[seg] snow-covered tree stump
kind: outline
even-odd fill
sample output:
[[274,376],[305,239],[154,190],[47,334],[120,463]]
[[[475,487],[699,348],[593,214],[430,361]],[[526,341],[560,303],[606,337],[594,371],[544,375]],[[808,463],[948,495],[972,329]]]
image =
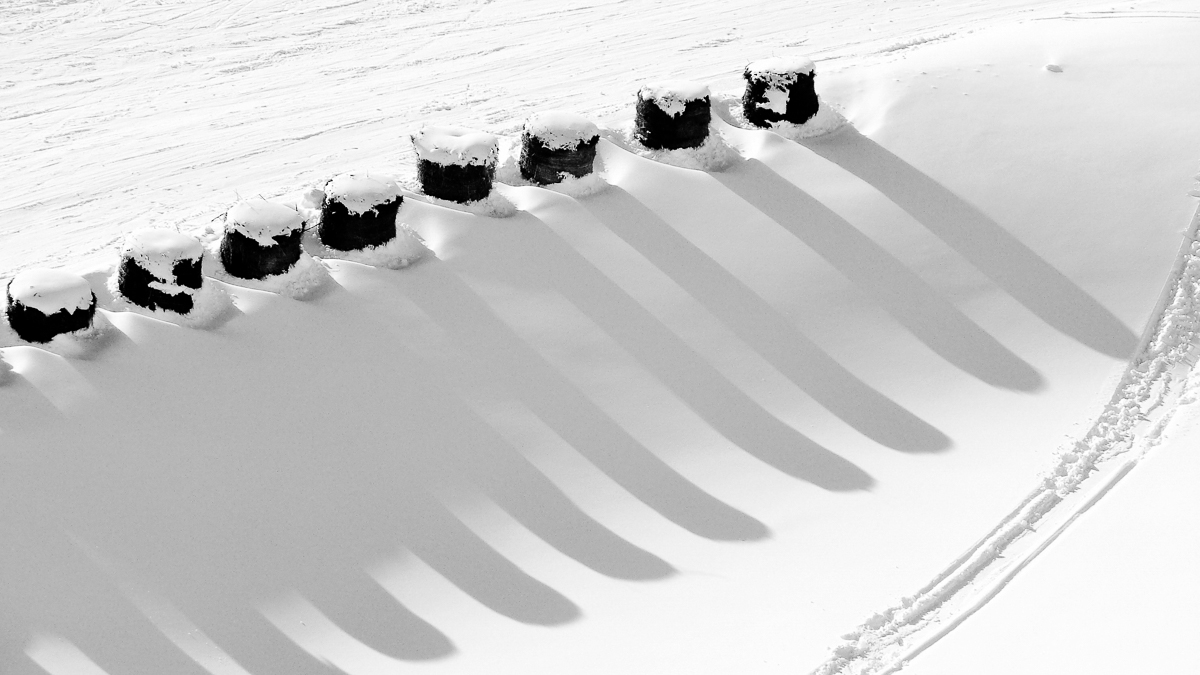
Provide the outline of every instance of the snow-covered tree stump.
[[322,212],[318,235],[325,246],[338,251],[354,251],[385,244],[397,236],[396,219],[398,210],[403,200],[398,184],[390,178],[363,173],[349,173],[336,176],[325,185]]
[[461,203],[466,203],[485,199],[491,194],[499,153],[497,138],[491,134],[452,127],[424,127],[411,137],[418,161],[418,177],[425,195]]
[[706,85],[687,82],[666,82],[646,85],[638,91],[635,124],[635,135],[642,144],[651,149],[670,149],[693,148],[701,146],[708,137],[711,117],[709,91]]
[[747,84],[743,96],[743,108],[746,119],[758,127],[768,127],[777,122],[803,124],[816,115],[820,107],[814,85],[815,75],[815,65],[810,59],[802,57],[785,58],[775,57],[749,63],[742,74]]
[[84,277],[59,270],[35,269],[19,273],[9,283],[6,290],[7,320],[12,329],[21,339],[34,343],[45,343],[60,335],[90,328],[96,311],[97,299]]
[[117,274],[117,291],[131,303],[150,310],[161,309],[187,315],[194,307],[194,294],[201,288],[203,280],[201,269],[204,248],[196,238],[173,231],[162,229],[143,229],[130,234],[125,241]]
[[288,272],[301,257],[301,236],[303,232],[303,221],[301,215],[289,206],[260,199],[238,202],[227,212],[223,237],[219,247],[220,260],[226,272],[232,276],[245,279],[259,279]]
[[565,175],[581,178],[592,173],[599,136],[599,131],[595,124],[583,117],[569,112],[550,111],[536,114],[527,119],[524,126],[519,164],[521,174],[525,179],[541,185],[560,183]]

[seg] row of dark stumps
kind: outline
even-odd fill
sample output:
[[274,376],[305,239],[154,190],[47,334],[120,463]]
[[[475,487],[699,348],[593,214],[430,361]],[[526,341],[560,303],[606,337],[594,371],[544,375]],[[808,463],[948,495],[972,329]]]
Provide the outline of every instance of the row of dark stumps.
[[[203,281],[201,266],[205,248],[195,238],[162,228],[136,231],[126,239],[116,274],[116,289],[125,301],[144,308],[189,315]],[[239,202],[228,210],[218,252],[225,273],[237,279],[260,280],[289,272],[300,259],[305,220],[293,206],[259,199]],[[356,251],[387,244],[397,236],[396,217],[403,199],[396,181],[368,174],[342,174],[323,185],[317,234],[324,246],[339,251]],[[426,195],[464,204],[488,198],[492,190],[499,154],[496,136],[452,127],[425,127],[412,136],[419,181]],[[85,278],[59,270],[35,269],[17,274],[6,287],[7,322],[19,337],[31,343],[47,343],[56,336],[90,328],[98,301]],[[550,111],[530,117],[523,129],[518,167],[524,179],[545,186],[591,174],[600,134],[595,124],[575,114]],[[643,87],[638,91],[634,135],[647,149],[664,150],[699,148],[709,139],[711,105],[708,87],[691,83],[671,82]],[[819,103],[814,87],[815,73],[811,60],[771,58],[749,64],[744,71],[743,111],[747,121],[762,128],[781,123],[802,124],[817,114]]]

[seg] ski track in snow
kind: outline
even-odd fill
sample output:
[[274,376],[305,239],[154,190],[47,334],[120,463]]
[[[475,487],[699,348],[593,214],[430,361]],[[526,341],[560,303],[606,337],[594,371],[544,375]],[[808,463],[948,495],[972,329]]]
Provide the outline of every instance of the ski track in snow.
[[[926,586],[894,606],[875,615],[845,637],[846,643],[834,648],[832,658],[812,671],[813,675],[886,675],[902,669],[906,664],[969,617],[1004,587],[1026,565],[1047,548],[1073,521],[1112,488],[1156,444],[1180,405],[1195,400],[1195,349],[1200,331],[1200,214],[1199,208],[1186,234],[1176,267],[1164,291],[1156,317],[1111,399],[1086,435],[1060,451],[1057,463],[1047,472],[1041,483],[1008,517]],[[1115,465],[1112,460],[1138,449],[1128,461]],[[1103,473],[1102,479],[1088,481],[1097,472]]]

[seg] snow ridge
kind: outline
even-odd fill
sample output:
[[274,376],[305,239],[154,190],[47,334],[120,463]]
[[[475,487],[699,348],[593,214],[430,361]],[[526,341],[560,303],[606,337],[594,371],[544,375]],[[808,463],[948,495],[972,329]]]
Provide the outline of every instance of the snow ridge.
[[[1158,317],[1094,425],[1082,438],[1061,450],[1054,466],[1044,474],[1039,486],[1003,521],[926,586],[889,609],[876,614],[847,635],[828,660],[812,671],[812,675],[884,675],[898,670],[976,611],[1068,526],[1072,520],[1120,479],[1137,461],[1140,455],[1132,458],[1104,483],[1089,500],[1073,503],[1067,520],[1041,534],[1033,529],[1106,462],[1131,450],[1141,440],[1144,451],[1155,445],[1192,379],[1197,361],[1193,352],[1200,330],[1200,208],[1186,233],[1177,264],[1159,306]],[[1000,569],[1000,558],[1018,541],[1029,538],[1031,547],[1006,569]]]

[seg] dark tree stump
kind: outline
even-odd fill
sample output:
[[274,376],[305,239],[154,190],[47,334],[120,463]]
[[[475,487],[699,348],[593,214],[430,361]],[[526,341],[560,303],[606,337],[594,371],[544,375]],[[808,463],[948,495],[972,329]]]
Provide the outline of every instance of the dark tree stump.
[[251,200],[238,203],[227,212],[224,235],[219,248],[221,262],[226,272],[237,278],[257,280],[289,271],[300,258],[303,227],[301,215],[288,206],[263,200]]
[[418,178],[426,195],[461,203],[465,203],[485,199],[490,195],[495,176],[498,153],[498,145],[495,137],[489,134],[452,127],[425,127],[411,137],[417,157]]
[[403,200],[395,180],[363,174],[343,174],[332,179],[326,184],[318,235],[325,246],[340,251],[353,251],[384,244],[397,237],[396,217]]
[[20,273],[13,278],[6,287],[6,306],[8,323],[21,339],[33,343],[45,343],[60,335],[85,329],[92,325],[98,300],[83,277],[58,270],[36,269]]
[[[190,236],[167,230],[142,230],[131,235],[126,240],[117,274],[117,287],[121,295],[131,303],[152,310],[161,309],[187,315],[195,305],[192,294],[184,289],[199,290],[202,284],[201,267],[204,249],[200,242]],[[179,287],[179,292],[172,293],[158,285]]]
[[544,185],[560,183],[565,175],[581,178],[592,173],[599,137],[598,128],[583,117],[569,113],[554,111],[535,115],[526,121],[522,136],[522,145],[519,166],[522,177],[537,184]]
[[780,58],[771,58],[749,64],[742,74],[747,84],[742,98],[744,115],[749,122],[760,127],[768,127],[775,123],[784,122],[803,124],[816,115],[820,106],[815,89],[815,70],[812,61],[805,58],[784,59]]
[[678,149],[699,147],[707,140],[711,118],[710,100],[707,87],[685,83],[673,83],[658,85],[644,86],[638,91],[635,124],[635,136],[645,146],[652,149]]

